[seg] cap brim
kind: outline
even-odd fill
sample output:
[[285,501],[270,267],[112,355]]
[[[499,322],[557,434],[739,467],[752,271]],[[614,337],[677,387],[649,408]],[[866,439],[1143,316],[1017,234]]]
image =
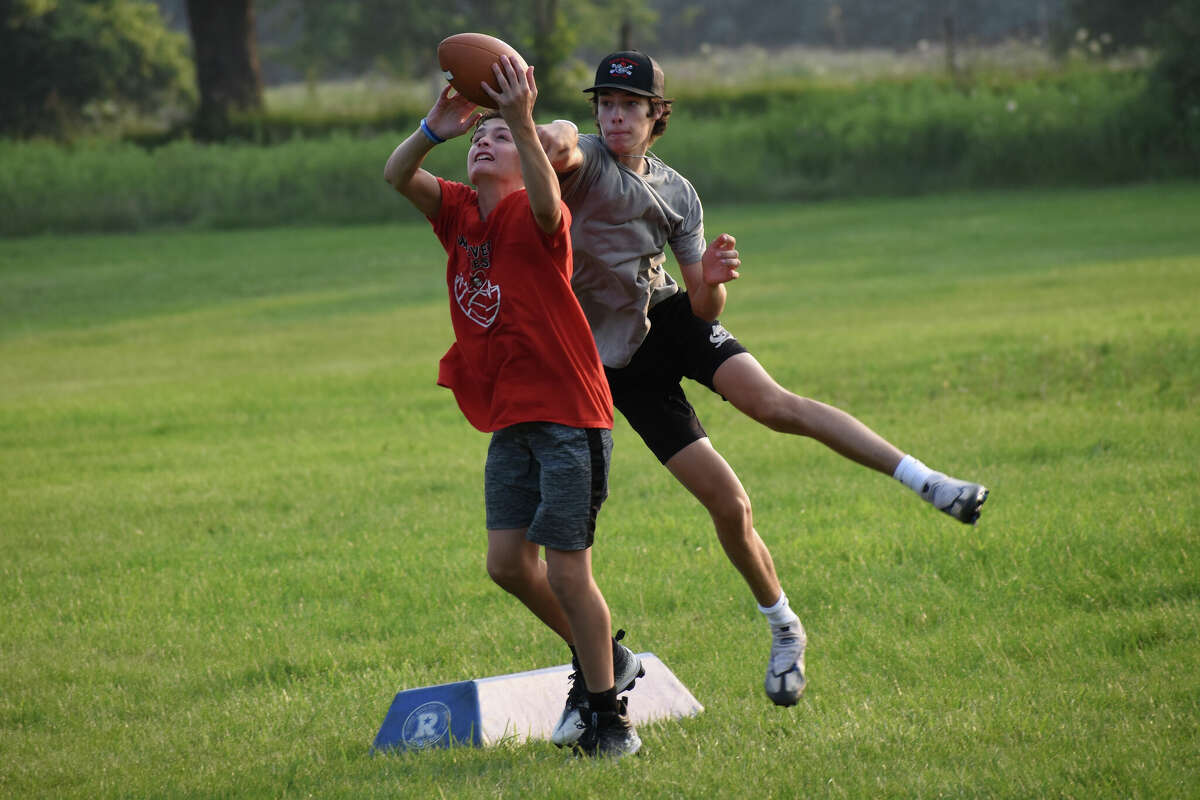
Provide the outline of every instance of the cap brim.
[[585,93],[594,92],[601,89],[612,89],[624,91],[642,96],[659,98],[662,96],[651,91],[634,88],[624,84],[605,83],[595,85],[589,88],[582,90]]

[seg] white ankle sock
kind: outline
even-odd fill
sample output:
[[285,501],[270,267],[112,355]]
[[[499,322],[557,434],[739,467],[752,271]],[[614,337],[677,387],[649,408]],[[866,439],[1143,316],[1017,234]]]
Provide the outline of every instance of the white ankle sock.
[[909,455],[905,455],[902,459],[894,472],[893,477],[915,492],[920,493],[934,472],[920,461]]
[[772,607],[765,607],[758,605],[758,610],[764,614],[772,626],[786,625],[799,620],[798,616],[790,609],[788,599],[785,593],[781,591],[778,601]]

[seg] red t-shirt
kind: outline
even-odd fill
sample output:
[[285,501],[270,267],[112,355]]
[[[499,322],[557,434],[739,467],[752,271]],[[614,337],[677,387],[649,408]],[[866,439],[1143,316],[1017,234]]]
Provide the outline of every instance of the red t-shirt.
[[575,427],[611,429],[613,423],[611,395],[588,323],[571,289],[572,258],[569,210],[562,204],[563,222],[555,233],[546,235],[536,223],[524,189],[506,196],[485,220],[481,220],[477,192],[468,186],[438,178],[442,194],[439,214],[430,222],[448,254],[447,279],[451,317],[456,340],[440,362],[438,384],[450,388],[467,420],[480,431],[490,432],[521,422],[551,422]]

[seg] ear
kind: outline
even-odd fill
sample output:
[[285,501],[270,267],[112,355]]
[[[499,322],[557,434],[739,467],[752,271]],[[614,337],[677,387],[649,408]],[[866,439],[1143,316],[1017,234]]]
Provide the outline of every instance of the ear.
[[663,115],[665,106],[661,101],[654,99],[650,99],[650,112],[649,117],[657,121]]

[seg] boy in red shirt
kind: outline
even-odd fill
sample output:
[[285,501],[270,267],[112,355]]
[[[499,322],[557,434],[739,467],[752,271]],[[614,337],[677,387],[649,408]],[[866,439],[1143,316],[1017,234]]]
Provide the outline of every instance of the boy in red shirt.
[[[619,756],[636,752],[642,744],[628,717],[625,698],[617,698],[643,671],[638,657],[612,639],[609,607],[591,575],[591,554],[596,516],[605,497],[611,447],[612,401],[594,340],[570,284],[573,267],[569,212],[561,200],[558,179],[538,140],[532,114],[537,92],[532,67],[520,71],[506,56],[495,70],[499,93],[485,87],[500,109],[498,114],[479,115],[474,104],[446,88],[418,129],[396,148],[385,166],[385,179],[427,216],[448,254],[447,277],[455,342],[440,362],[438,384],[451,388],[464,415],[477,429],[492,433],[485,470],[489,575],[564,639],[577,657],[575,688],[581,671],[587,694],[574,688],[562,721],[583,729],[577,745],[584,754]],[[475,188],[443,180],[420,168],[425,155],[437,144],[472,129],[467,176]]]

